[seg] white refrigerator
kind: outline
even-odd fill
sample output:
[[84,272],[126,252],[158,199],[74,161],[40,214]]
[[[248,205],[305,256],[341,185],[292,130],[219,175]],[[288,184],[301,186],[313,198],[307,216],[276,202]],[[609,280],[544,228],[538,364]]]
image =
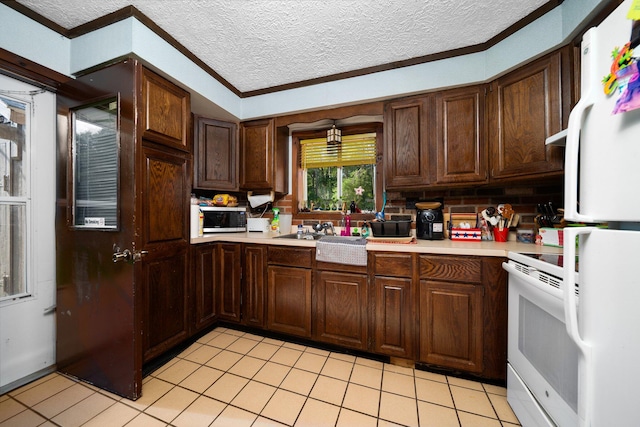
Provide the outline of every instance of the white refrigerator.
[[[634,1],[626,0],[605,21],[585,34],[581,48],[582,69],[581,80],[581,98],[570,116],[566,142],[565,187],[565,216],[567,220],[590,223],[608,223],[608,228],[584,227],[565,227],[564,263],[564,305],[567,330],[580,349],[578,413],[581,425],[591,427],[640,426],[640,127],[640,108],[614,114],[613,110],[622,105],[630,90],[636,91],[637,81],[631,80],[626,88],[627,92],[617,90],[611,95],[605,95],[602,80],[611,72],[613,48],[622,47],[631,39],[633,22],[627,15]],[[575,257],[579,253],[579,297],[566,289],[575,289]],[[579,249],[568,243],[575,240],[579,236]],[[638,104],[639,92],[630,102]],[[636,55],[640,55],[639,46]]]

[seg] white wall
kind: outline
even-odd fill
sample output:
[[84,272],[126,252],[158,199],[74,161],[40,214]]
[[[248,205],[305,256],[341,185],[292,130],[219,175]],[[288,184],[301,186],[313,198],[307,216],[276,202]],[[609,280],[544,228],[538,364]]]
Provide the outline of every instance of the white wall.
[[[395,97],[441,88],[488,81],[532,58],[547,52],[565,43],[579,26],[605,4],[607,0],[565,0],[560,6],[486,51],[367,75],[241,99],[134,18],[130,18],[71,40],[66,39],[32,21],[0,3],[0,46],[64,74],[70,75],[117,57],[133,52],[154,68],[178,82],[193,94],[194,99],[203,100],[241,120],[344,105],[354,104]],[[43,42],[33,43],[32,30]]]

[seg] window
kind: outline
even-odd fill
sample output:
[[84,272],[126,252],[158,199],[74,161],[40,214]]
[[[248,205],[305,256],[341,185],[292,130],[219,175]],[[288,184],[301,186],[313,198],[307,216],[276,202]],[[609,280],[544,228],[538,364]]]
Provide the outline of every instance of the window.
[[28,294],[26,274],[27,244],[27,214],[30,201],[28,187],[29,165],[27,150],[28,137],[27,133],[30,105],[7,96],[0,96],[0,299]]
[[327,212],[336,212],[350,209],[354,201],[357,213],[374,213],[376,209],[376,195],[380,193],[377,189],[376,173],[378,145],[380,136],[377,125],[347,129],[343,129],[342,143],[338,144],[327,144],[326,132],[312,133],[293,135],[298,145],[298,205],[300,211]]
[[117,126],[117,99],[109,99],[99,103],[81,108],[73,112],[73,123],[74,131],[73,146],[74,168],[74,225],[79,228],[90,228],[113,229],[117,228],[118,153]]

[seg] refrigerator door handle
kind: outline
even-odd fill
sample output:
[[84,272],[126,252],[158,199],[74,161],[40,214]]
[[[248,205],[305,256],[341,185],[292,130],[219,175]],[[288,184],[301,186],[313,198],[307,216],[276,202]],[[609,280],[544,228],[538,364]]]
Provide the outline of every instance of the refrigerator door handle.
[[595,69],[596,63],[595,51],[597,35],[597,28],[592,28],[585,33],[581,46],[582,52],[582,68],[583,72],[581,86],[583,88],[580,99],[570,114],[568,123],[565,154],[565,190],[564,217],[571,221],[594,222],[592,218],[578,212],[579,153],[580,143],[580,133],[587,111],[595,103],[595,91],[599,90],[599,83]]
[[583,367],[584,371],[584,375],[581,379],[581,384],[578,401],[578,413],[580,420],[580,426],[590,427],[593,408],[593,390],[595,386],[593,383],[592,364],[592,352],[591,345],[585,341],[583,339],[579,332],[576,295],[574,291],[575,287],[575,270],[576,246],[574,243],[578,235],[587,235],[597,228],[594,227],[564,227],[564,238],[563,257],[564,261],[563,274],[563,290],[565,323],[568,334],[576,344],[582,355],[580,363]]

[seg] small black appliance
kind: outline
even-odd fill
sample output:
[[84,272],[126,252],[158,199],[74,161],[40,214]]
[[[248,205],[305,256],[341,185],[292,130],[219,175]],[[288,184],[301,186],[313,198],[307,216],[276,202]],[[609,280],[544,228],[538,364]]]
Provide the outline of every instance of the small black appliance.
[[418,239],[429,240],[443,240],[445,235],[444,232],[444,217],[442,207],[442,202],[417,202],[415,205],[417,210],[416,221],[416,236]]

